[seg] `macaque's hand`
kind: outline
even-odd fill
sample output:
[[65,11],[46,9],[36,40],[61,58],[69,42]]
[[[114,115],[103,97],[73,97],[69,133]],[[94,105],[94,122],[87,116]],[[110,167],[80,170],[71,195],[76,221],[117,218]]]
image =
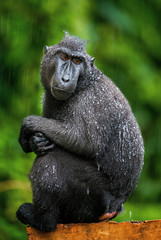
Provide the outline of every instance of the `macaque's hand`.
[[44,155],[55,148],[55,144],[53,143],[49,140],[40,132],[37,132],[33,134],[30,139],[29,142],[30,147],[32,151],[33,152],[37,155],[39,156]]
[[55,144],[45,137],[42,132],[41,129],[44,124],[43,122],[43,118],[38,116],[32,116],[32,115],[25,118],[22,123],[19,138],[19,142],[24,152],[28,153],[29,152],[34,152],[38,155],[41,155],[46,153],[51,150],[55,147]]

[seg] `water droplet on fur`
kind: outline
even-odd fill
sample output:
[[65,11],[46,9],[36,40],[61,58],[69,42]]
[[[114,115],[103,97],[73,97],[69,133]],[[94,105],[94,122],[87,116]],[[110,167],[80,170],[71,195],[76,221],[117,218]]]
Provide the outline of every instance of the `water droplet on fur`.
[[97,168],[99,172],[100,169],[100,165],[101,164],[97,163]]
[[52,169],[53,173],[53,175],[56,171],[56,167],[53,165]]
[[89,195],[89,187],[87,187],[87,195]]

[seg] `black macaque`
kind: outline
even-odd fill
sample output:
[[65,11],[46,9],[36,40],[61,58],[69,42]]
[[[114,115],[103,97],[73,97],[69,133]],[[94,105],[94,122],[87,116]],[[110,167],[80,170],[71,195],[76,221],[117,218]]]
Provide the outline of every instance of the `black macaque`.
[[33,194],[33,203],[25,203],[21,205],[17,212],[17,216],[20,221],[42,231],[53,231],[56,227],[57,223],[62,223],[95,222],[106,219],[107,220],[114,218],[122,211],[124,202],[133,191],[137,183],[142,168],[144,151],[143,142],[139,127],[132,113],[131,109],[127,100],[113,82],[96,68],[94,64],[94,59],[87,54],[85,50],[86,43],[79,38],[66,34],[65,38],[58,44],[50,47],[46,47],[44,57],[41,64],[41,81],[44,88],[43,111],[43,117],[35,116],[29,116],[25,118],[22,124],[19,141],[25,153],[34,151],[37,155],[29,175],[32,186]]

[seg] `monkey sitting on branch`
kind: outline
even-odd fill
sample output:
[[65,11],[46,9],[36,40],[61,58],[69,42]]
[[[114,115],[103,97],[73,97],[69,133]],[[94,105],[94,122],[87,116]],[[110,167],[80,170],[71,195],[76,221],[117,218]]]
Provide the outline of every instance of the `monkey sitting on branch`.
[[59,44],[45,48],[45,53],[41,65],[41,81],[44,88],[43,113],[43,117],[37,116],[29,116],[25,118],[22,124],[19,140],[24,152],[35,152],[37,155],[32,168],[29,174],[29,178],[31,182],[33,194],[33,203],[25,203],[20,206],[17,212],[17,217],[22,223],[30,225],[39,230],[48,232],[56,228],[57,223],[73,223],[84,222],[88,223],[103,220],[109,220],[117,216],[123,210],[123,205],[136,186],[142,168],[144,151],[143,142],[140,130],[127,100],[111,80],[95,67],[93,58],[87,54],[85,48],[86,42],[77,37],[66,34],[64,38]]

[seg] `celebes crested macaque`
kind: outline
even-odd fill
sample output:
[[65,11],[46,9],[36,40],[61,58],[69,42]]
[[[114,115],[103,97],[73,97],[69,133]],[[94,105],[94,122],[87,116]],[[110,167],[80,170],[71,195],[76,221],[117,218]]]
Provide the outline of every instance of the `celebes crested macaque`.
[[32,168],[29,174],[33,192],[33,203],[25,203],[21,205],[17,212],[17,216],[20,221],[42,231],[53,231],[58,223],[96,222],[104,219],[108,220],[114,218],[122,211],[124,202],[133,191],[137,183],[142,168],[144,151],[143,141],[139,127],[134,117],[128,102],[120,91],[108,77],[95,67],[94,63],[94,59],[87,54],[85,48],[86,43],[79,38],[66,34],[65,38],[58,44],[45,48],[45,53],[41,65],[41,81],[44,88],[43,117],[37,116],[29,116],[25,118],[22,124],[19,141],[25,153],[34,151],[37,155]]

